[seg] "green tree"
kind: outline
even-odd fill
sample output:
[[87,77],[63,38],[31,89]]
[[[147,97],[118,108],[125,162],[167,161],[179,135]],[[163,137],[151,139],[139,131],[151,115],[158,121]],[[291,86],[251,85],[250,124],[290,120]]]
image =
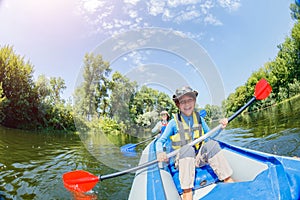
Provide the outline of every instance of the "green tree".
[[5,95],[2,87],[2,83],[0,83],[0,123],[2,123],[2,122],[5,118],[6,114],[5,116],[5,109],[4,109],[6,106],[8,102],[7,103],[7,99]]
[[247,99],[247,87],[245,86],[241,86],[236,89],[235,93],[230,94],[228,98],[223,103],[223,107],[226,112],[227,117],[228,116],[232,114],[242,106]]
[[39,116],[38,109],[39,102],[38,97],[37,91],[35,89],[35,85],[32,78],[33,70],[33,66],[29,62],[25,62],[23,57],[15,54],[12,47],[6,46],[0,49],[0,82],[2,85],[3,92],[2,96],[7,98],[7,104],[3,108],[3,112],[6,113],[2,123],[7,126],[17,128],[32,128],[37,126],[38,116]]
[[137,83],[135,82],[131,82],[128,78],[124,76],[120,73],[119,72],[115,72],[112,76],[112,88],[110,98],[110,107],[109,116],[112,118],[116,119],[117,121],[121,121],[128,125],[131,123],[130,118],[129,106],[130,102],[131,96],[135,94],[137,89]]
[[44,75],[39,75],[41,76],[38,76],[36,83],[36,87],[38,94],[39,98],[41,101],[41,102],[45,103],[50,101],[50,97],[51,91],[49,79]]
[[296,4],[290,4],[291,16],[291,18],[295,20],[299,20],[300,18],[300,7]]
[[293,64],[293,69],[294,77],[290,77],[292,78],[296,78],[296,80],[300,81],[300,67],[299,69],[300,63],[300,22],[298,21],[294,26],[291,33],[291,38],[292,36],[294,47],[292,52],[291,50],[292,58],[292,62],[293,60],[292,66]]
[[79,114],[88,120],[92,120],[92,118],[99,117],[99,115],[106,113],[106,109],[108,106],[108,100],[107,102],[109,85],[107,77],[110,75],[111,69],[108,62],[103,61],[101,55],[95,55],[92,53],[89,54],[87,53],[84,58],[83,77],[81,77],[83,80],[80,85],[76,88],[74,96],[76,114],[77,113]]
[[55,78],[57,77],[50,77],[50,82],[51,91],[50,95],[52,100],[54,101],[52,102],[56,104],[60,103],[64,103],[64,101],[61,97],[61,94],[63,94],[63,90],[67,89],[66,88],[65,82],[61,77]]
[[41,112],[41,118],[44,129],[53,130],[75,131],[75,127],[72,108],[70,103],[66,103],[62,98],[61,95],[66,87],[63,79],[59,77],[60,78],[50,77],[49,79],[44,75],[40,75],[36,82],[36,86],[39,96],[40,101],[41,103],[39,107],[39,111]]
[[206,106],[205,104],[205,109],[207,113],[207,118],[205,119],[209,119],[211,121],[215,121],[220,119],[224,117],[224,113],[222,112],[222,108],[219,106],[215,105],[211,105],[207,104]]
[[300,94],[300,81],[296,79],[294,79],[294,82],[289,84],[289,92],[291,96],[295,96],[299,94]]
[[154,116],[151,112],[155,111],[158,113],[163,110],[166,110],[171,113],[172,112],[176,111],[176,107],[173,101],[166,94],[153,89],[146,86],[142,86],[141,89],[132,96],[130,104],[130,115],[133,121],[139,125],[143,126],[147,126],[153,122],[156,118],[158,116]]
[[72,131],[76,131],[73,115],[74,117],[74,113],[70,104],[65,105],[62,103],[57,103],[59,104],[51,105],[53,104],[44,105],[45,113],[44,117],[45,123],[45,128],[51,130],[57,130]]

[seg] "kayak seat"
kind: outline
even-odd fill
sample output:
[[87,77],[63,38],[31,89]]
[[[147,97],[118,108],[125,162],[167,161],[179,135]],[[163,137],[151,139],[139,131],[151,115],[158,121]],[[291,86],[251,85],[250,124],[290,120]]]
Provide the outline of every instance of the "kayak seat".
[[[208,165],[204,165],[204,166],[197,168],[196,169],[194,184],[194,190],[204,187],[219,181],[217,175],[213,172],[212,168]],[[183,191],[180,186],[179,177],[179,171],[176,167],[175,169],[175,165],[170,163],[169,168],[169,170],[173,178],[173,180],[177,189],[179,194],[182,194],[183,192]]]

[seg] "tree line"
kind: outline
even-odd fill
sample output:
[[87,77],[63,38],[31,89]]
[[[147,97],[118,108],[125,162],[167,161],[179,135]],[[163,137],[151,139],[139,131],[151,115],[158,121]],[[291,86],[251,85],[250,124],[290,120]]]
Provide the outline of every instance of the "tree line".
[[66,104],[65,100],[61,99],[60,95],[66,87],[63,79],[53,77],[47,78],[43,75],[39,76],[37,81],[33,81],[33,66],[29,61],[25,62],[24,58],[14,52],[13,47],[8,45],[0,48],[0,124],[8,127],[29,130],[38,130],[43,129],[56,130],[75,131],[75,126],[73,118],[73,113],[71,105]]
[[[35,82],[33,78],[33,65],[22,57],[14,52],[13,47],[8,45],[0,48],[0,124],[8,127],[32,130],[59,130],[66,131],[87,130],[94,127],[101,128],[105,133],[116,134],[128,133],[135,134],[152,126],[159,118],[158,113],[164,109],[171,113],[176,113],[177,109],[170,97],[164,93],[145,86],[139,87],[136,82],[130,80],[117,71],[113,73],[109,63],[103,60],[101,55],[95,55],[89,52],[83,58],[82,80],[74,91],[73,102],[68,102],[61,98],[61,95],[66,88],[64,79],[53,77],[49,78],[41,74]],[[271,96],[265,100],[252,105],[248,108],[248,112],[255,111],[270,106],[297,95],[300,93],[300,26],[299,22],[300,16],[300,7],[292,3],[290,7],[292,18],[296,21],[289,36],[286,37],[284,42],[278,46],[279,51],[275,59],[266,63],[249,77],[245,84],[239,87],[223,101],[222,106],[208,105],[204,108],[207,112],[206,120],[215,120],[225,115],[229,116],[253,97],[255,84],[262,78],[267,79],[273,88]]]

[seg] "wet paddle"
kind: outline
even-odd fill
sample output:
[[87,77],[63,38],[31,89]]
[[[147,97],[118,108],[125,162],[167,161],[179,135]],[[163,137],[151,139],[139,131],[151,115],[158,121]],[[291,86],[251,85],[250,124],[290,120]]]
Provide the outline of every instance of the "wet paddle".
[[[86,192],[90,190],[100,181],[107,179],[116,177],[132,172],[145,168],[154,164],[158,163],[157,159],[152,161],[148,162],[126,170],[106,175],[97,176],[83,170],[77,170],[63,174],[63,178],[64,186],[68,189],[72,191],[82,192]],[[254,97],[247,102],[244,106],[237,111],[230,117],[228,119],[229,122],[235,118],[251,104],[256,100],[262,100],[268,97],[272,90],[271,86],[269,84],[265,79],[262,79],[256,84]],[[192,146],[204,140],[209,137],[218,130],[222,128],[222,125],[220,124],[205,134],[187,145]],[[179,152],[180,148],[166,155],[169,158],[175,156]]]
[[203,118],[205,118],[207,114],[206,110],[204,109],[202,110],[200,110],[199,115]]
[[148,138],[145,140],[135,144],[130,143],[125,145],[121,147],[120,146],[120,151],[123,152],[129,152],[134,151],[135,147],[140,144],[144,143],[155,138],[156,135],[159,135],[157,134],[153,135],[152,137]]

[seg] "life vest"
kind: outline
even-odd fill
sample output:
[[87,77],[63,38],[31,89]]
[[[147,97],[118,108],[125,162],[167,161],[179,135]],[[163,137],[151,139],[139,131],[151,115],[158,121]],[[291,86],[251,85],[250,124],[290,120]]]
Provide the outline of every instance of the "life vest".
[[165,121],[161,121],[162,126],[160,130],[160,133],[163,133],[168,123],[168,121],[163,122]]
[[167,126],[168,122],[169,121],[161,121],[162,125],[163,126]]
[[[194,112],[193,113],[193,127],[190,127],[186,122],[182,116],[178,113],[179,114],[174,114],[174,120],[175,120],[178,132],[170,137],[170,138],[172,142],[172,147],[173,149],[177,149],[189,143],[194,139],[194,140],[198,138],[203,135],[204,135],[204,131],[202,127],[201,120],[201,119],[198,113]],[[200,150],[199,149],[202,143],[198,143],[194,146],[196,150]],[[193,139],[191,136],[191,132],[193,132]]]

